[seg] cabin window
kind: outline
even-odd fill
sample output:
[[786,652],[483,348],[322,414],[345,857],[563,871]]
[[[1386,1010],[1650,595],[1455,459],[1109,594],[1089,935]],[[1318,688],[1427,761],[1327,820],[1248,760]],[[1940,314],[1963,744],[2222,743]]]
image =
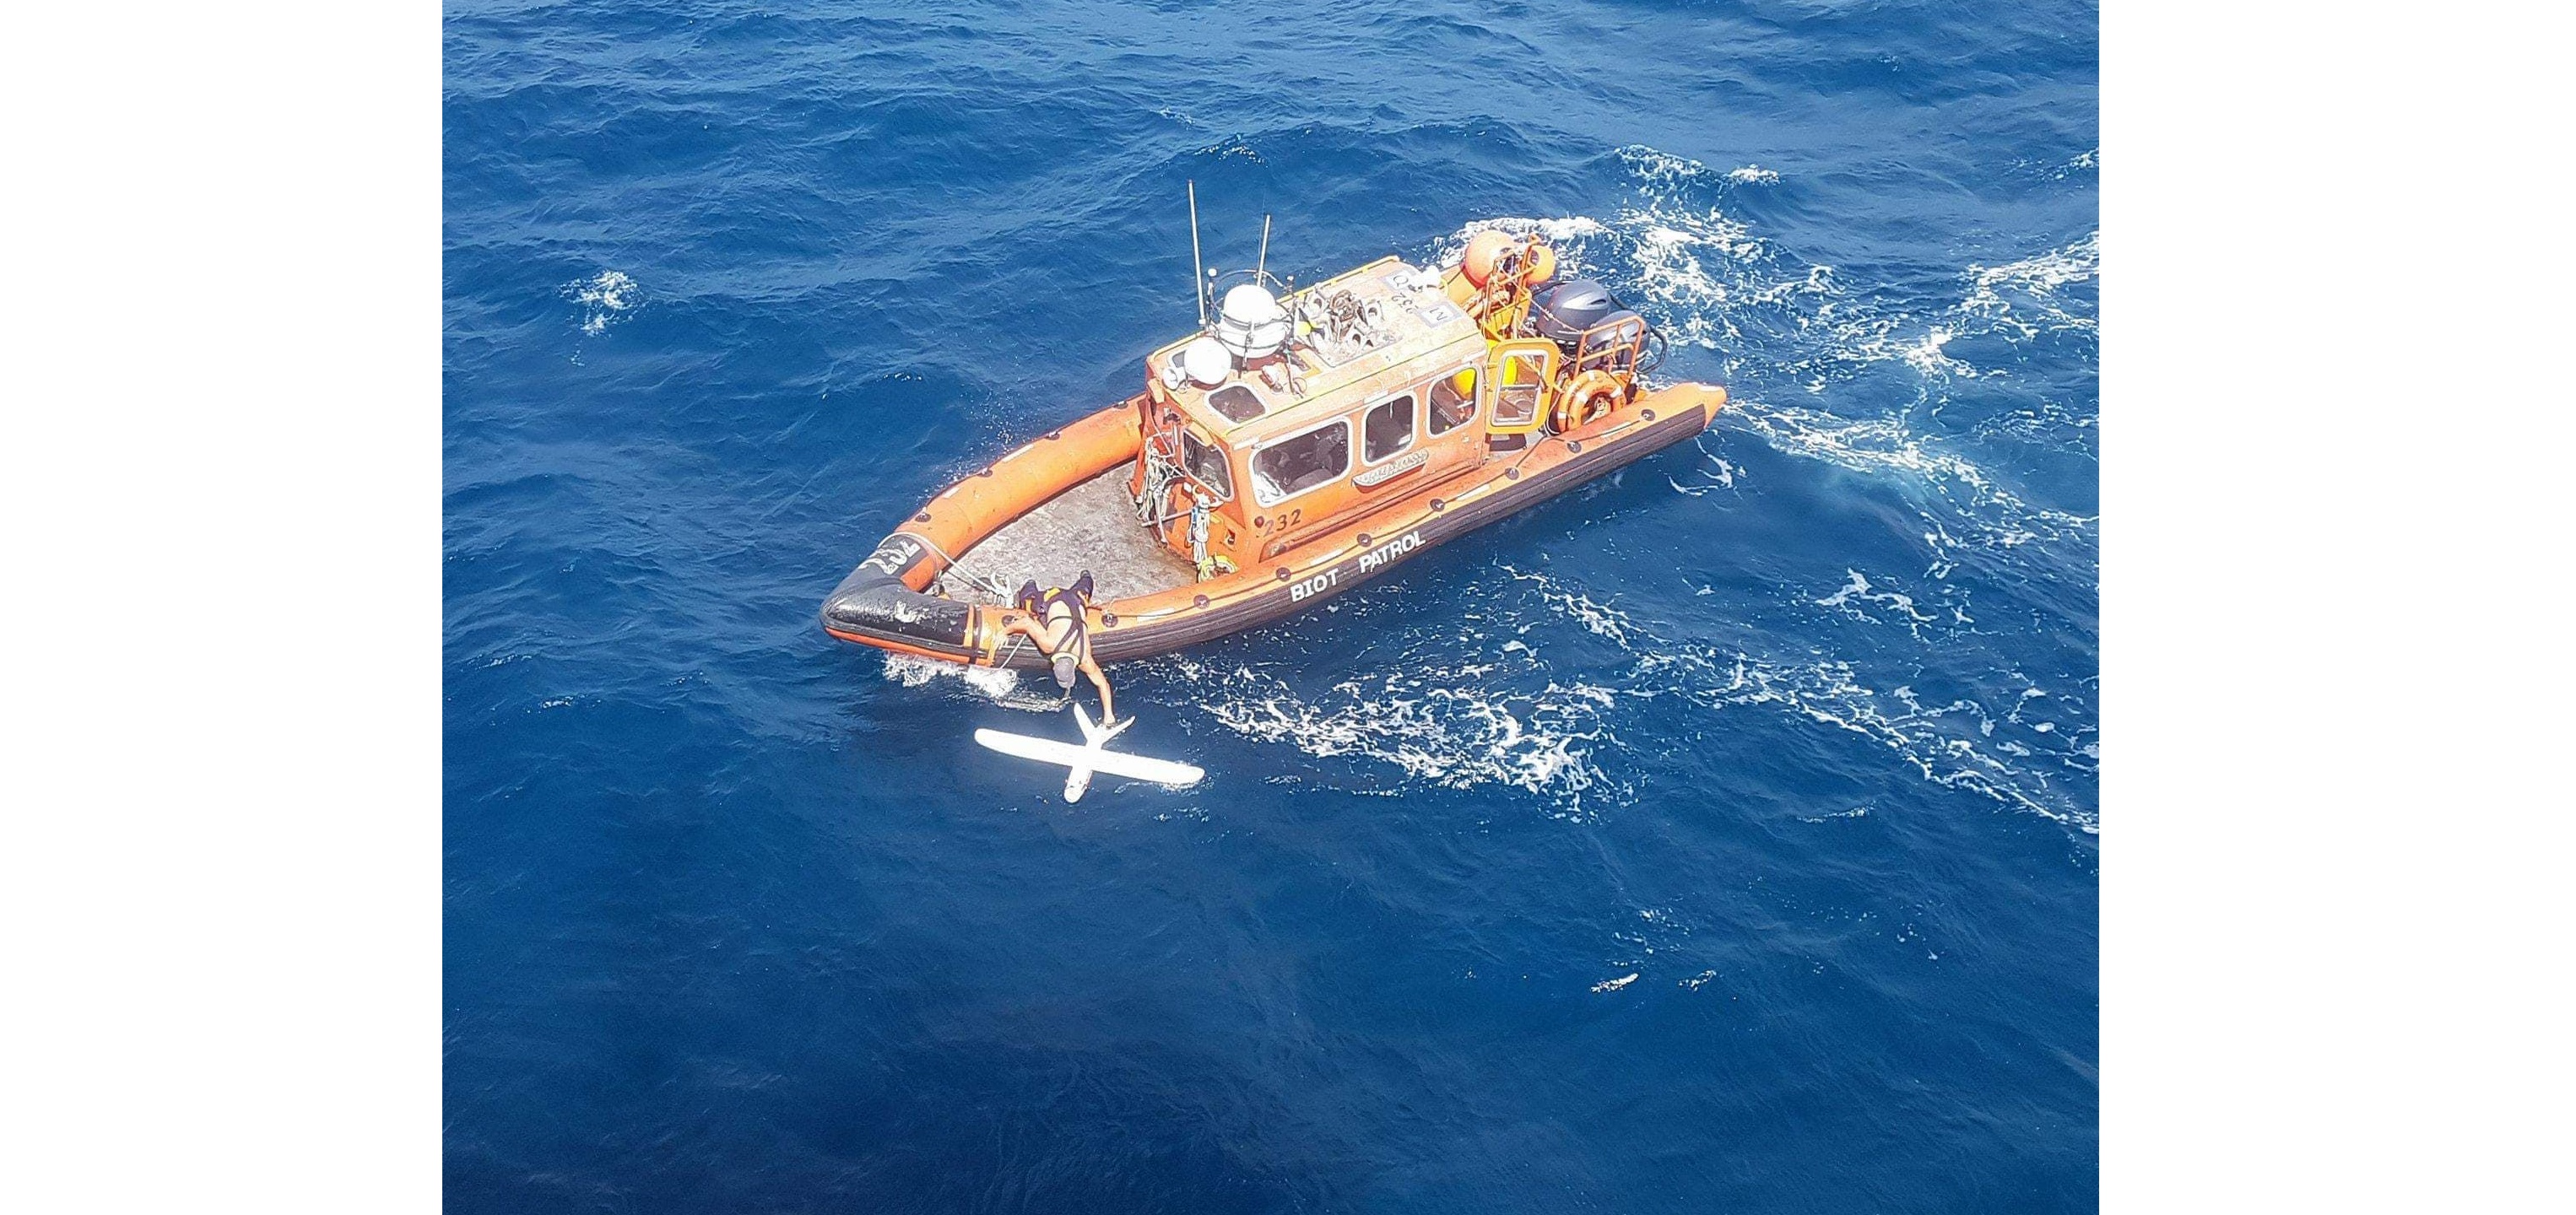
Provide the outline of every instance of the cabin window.
[[1319,428],[1267,444],[1256,451],[1251,462],[1257,501],[1264,506],[1272,505],[1339,479],[1348,469],[1350,457],[1350,424],[1348,419],[1338,419]]
[[1412,392],[1405,392],[1369,408],[1363,419],[1363,463],[1374,464],[1387,459],[1411,447],[1414,438],[1416,401]]
[[1220,501],[1230,501],[1233,495],[1230,478],[1230,470],[1223,450],[1201,441],[1195,434],[1184,431],[1181,436],[1184,468],[1187,474],[1218,495]]
[[1238,384],[1222,387],[1206,397],[1208,405],[1233,423],[1249,422],[1265,413],[1265,404],[1247,387]]
[[1473,367],[1467,367],[1434,381],[1429,389],[1428,433],[1437,437],[1471,420],[1476,412],[1477,373]]

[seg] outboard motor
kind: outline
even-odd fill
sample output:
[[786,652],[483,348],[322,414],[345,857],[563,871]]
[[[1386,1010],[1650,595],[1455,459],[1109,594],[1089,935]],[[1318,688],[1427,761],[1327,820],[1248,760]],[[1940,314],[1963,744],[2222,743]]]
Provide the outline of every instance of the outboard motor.
[[1538,335],[1551,339],[1570,354],[1575,350],[1584,332],[1598,325],[1620,307],[1608,289],[1595,280],[1579,279],[1561,285],[1540,295],[1534,302],[1531,316]]
[[1643,345],[1649,325],[1639,313],[1622,308],[1605,315],[1595,324],[1594,328],[1609,327],[1599,347],[1606,348],[1622,344]]

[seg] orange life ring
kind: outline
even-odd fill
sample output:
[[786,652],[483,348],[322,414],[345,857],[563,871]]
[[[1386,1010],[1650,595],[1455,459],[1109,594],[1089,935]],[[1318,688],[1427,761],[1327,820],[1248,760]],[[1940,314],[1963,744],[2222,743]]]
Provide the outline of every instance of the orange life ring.
[[1609,372],[1595,369],[1578,376],[1560,395],[1550,415],[1550,428],[1553,433],[1565,433],[1611,412],[1622,400],[1625,386]]

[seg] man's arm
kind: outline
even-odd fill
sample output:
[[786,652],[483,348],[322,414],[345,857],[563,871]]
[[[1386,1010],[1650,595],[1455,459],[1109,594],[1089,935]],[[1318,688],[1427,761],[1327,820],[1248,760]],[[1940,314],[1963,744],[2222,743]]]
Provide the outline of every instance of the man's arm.
[[1103,726],[1115,722],[1114,704],[1110,685],[1099,665],[1086,652],[1080,667],[1088,676],[1100,694],[1103,708]]

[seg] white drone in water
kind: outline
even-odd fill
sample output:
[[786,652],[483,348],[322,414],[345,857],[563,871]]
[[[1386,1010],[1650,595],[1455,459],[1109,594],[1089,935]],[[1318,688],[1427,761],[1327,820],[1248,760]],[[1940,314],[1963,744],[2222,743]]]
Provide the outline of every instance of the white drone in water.
[[976,743],[1005,754],[1068,766],[1064,795],[1068,803],[1080,801],[1096,772],[1174,786],[1192,785],[1204,777],[1203,769],[1187,764],[1106,750],[1104,745],[1135,722],[1133,716],[1105,728],[1097,726],[1078,703],[1072,707],[1086,741],[1082,747],[1058,741],[980,728],[973,733]]

